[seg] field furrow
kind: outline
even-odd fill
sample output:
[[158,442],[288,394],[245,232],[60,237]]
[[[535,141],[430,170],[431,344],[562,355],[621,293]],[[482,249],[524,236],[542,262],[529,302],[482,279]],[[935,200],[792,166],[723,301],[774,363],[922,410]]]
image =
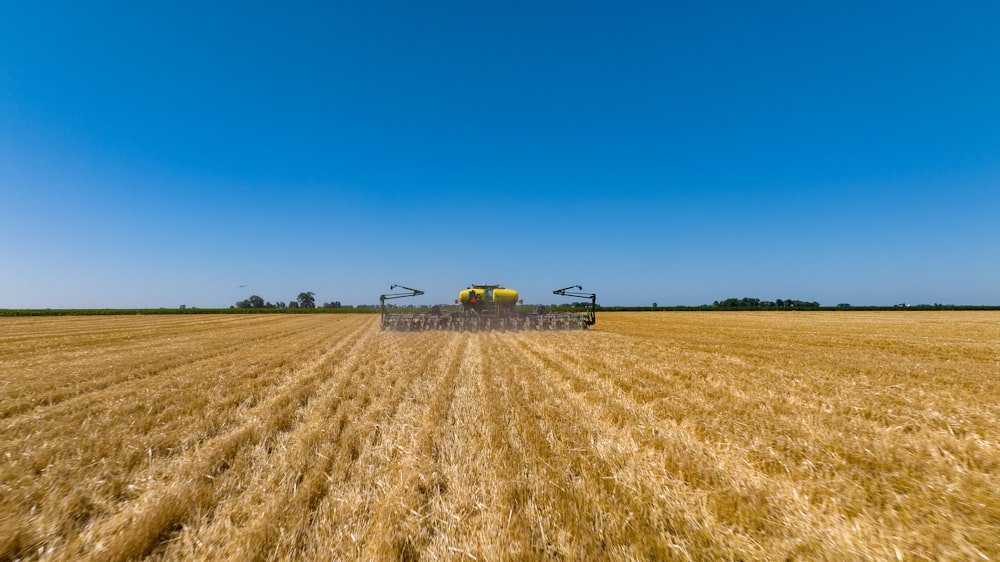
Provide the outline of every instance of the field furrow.
[[274,331],[274,324],[213,326],[207,329],[199,324],[183,327],[167,327],[173,331],[136,337],[134,329],[116,331],[117,338],[97,343],[77,342],[72,345],[61,344],[56,351],[43,343],[36,348],[32,361],[10,361],[9,369],[17,375],[6,383],[17,384],[22,394],[0,404],[0,419],[28,411],[31,417],[45,415],[45,409],[59,405],[62,401],[82,397],[86,400],[103,389],[128,383],[144,388],[149,378],[163,375],[172,376],[178,372],[199,373],[199,363],[220,363],[226,355],[233,360],[247,361],[246,349],[261,349],[269,344],[274,349],[281,350],[280,356],[286,357],[295,350],[314,350],[318,344],[308,325],[287,324],[295,329]]

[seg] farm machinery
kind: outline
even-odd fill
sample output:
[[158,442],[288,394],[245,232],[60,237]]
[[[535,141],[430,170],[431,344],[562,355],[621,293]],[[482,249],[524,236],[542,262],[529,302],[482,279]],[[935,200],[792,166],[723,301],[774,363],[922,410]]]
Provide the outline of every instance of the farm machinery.
[[548,311],[543,305],[525,311],[517,291],[498,285],[474,284],[459,292],[454,306],[444,307],[436,305],[426,312],[416,312],[386,306],[387,300],[419,296],[423,291],[399,285],[390,286],[391,293],[380,295],[381,320],[380,329],[384,331],[424,331],[428,330],[472,332],[487,331],[520,331],[585,330],[596,322],[596,294],[583,292],[582,286],[575,285],[552,291],[561,296],[590,299],[589,309],[586,313]]

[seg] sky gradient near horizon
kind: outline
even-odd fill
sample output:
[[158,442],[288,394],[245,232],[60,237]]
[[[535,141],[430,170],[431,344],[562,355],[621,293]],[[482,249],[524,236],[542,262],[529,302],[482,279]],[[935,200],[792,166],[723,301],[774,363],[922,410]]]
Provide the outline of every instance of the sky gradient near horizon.
[[730,297],[819,301],[825,305],[1000,304],[1000,2],[942,2],[402,2],[266,3],[0,2],[0,308],[226,307],[255,293],[275,303],[312,290],[318,301],[371,304],[394,282],[427,291],[412,303],[448,303],[470,283],[500,283],[519,290],[528,303],[560,302],[550,290],[580,283],[606,305],[698,305]]

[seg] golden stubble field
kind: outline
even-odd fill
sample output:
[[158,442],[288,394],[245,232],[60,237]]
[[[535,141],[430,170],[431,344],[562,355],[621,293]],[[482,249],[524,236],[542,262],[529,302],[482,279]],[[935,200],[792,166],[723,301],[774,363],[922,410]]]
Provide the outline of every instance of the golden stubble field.
[[286,560],[510,560],[543,559],[703,560],[1000,560],[1000,314],[991,312],[662,313],[601,314],[593,331],[562,333],[378,333],[375,315],[220,315],[0,318],[0,560]]

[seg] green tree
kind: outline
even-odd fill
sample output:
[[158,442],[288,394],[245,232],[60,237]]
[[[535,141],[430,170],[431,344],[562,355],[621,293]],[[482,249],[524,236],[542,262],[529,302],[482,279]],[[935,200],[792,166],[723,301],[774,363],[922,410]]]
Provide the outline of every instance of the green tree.
[[312,292],[303,292],[298,295],[297,300],[300,308],[315,308],[315,301],[314,296],[316,295]]
[[252,295],[247,299],[235,303],[235,308],[262,308],[265,306],[265,302],[260,296],[256,295]]

